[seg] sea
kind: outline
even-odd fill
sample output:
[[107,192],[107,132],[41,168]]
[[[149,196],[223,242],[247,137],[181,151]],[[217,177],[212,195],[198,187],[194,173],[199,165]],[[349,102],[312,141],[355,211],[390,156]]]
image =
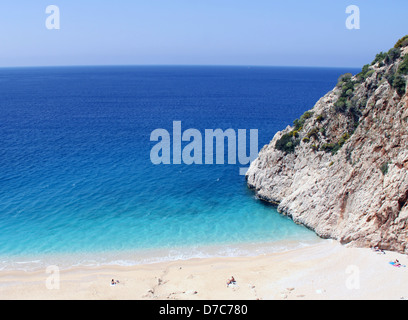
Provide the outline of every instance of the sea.
[[[242,163],[184,163],[154,164],[151,158],[151,149],[159,142],[150,140],[155,129],[168,130],[173,145],[173,121],[181,122],[181,130],[195,129],[204,136],[207,129],[237,130],[258,130],[258,149],[269,143],[275,133],[291,124],[335,86],[340,75],[349,72],[354,74],[360,71],[352,68],[258,67],[244,66],[80,66],[73,67],[0,68],[0,270],[34,270],[56,265],[62,268],[77,266],[128,265],[191,258],[259,255],[313,244],[321,240],[311,231],[277,212],[275,207],[259,200],[246,184],[245,176],[239,174]],[[189,143],[182,140],[182,149]]]

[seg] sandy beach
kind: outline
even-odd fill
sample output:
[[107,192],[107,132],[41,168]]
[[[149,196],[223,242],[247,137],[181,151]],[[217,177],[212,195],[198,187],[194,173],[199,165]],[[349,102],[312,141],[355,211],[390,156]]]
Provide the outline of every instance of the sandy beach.
[[[72,268],[55,273],[51,270],[38,271],[30,273],[21,271],[0,271],[0,299],[38,299],[42,300],[55,299],[99,299],[170,300],[174,299],[187,300],[193,299],[204,300],[233,300],[320,299],[408,299],[408,272],[408,267],[394,267],[388,262],[398,259],[402,265],[408,264],[408,256],[391,252],[380,254],[370,249],[348,248],[334,241],[328,240],[304,248],[254,257],[214,258],[183,260],[128,267],[114,266],[104,266],[96,268]],[[227,287],[226,282],[232,275],[237,283]],[[111,279],[120,281],[112,286]]]

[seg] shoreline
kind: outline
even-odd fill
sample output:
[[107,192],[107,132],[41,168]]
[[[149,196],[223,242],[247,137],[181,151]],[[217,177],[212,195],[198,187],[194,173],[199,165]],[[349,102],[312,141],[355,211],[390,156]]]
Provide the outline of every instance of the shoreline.
[[325,241],[316,235],[315,238],[306,239],[303,241],[291,239],[265,242],[234,243],[226,244],[208,244],[197,246],[192,246],[165,248],[150,248],[129,250],[95,251],[96,252],[89,251],[69,253],[55,253],[24,255],[19,255],[8,257],[4,256],[0,256],[0,272],[5,271],[17,271],[34,272],[44,270],[51,265],[57,265],[60,270],[71,269],[77,267],[106,267],[115,266],[128,267],[161,263],[166,263],[178,260],[217,258],[252,257],[260,255],[282,252],[316,244]]
[[[64,300],[68,299],[81,300],[134,299],[139,300],[272,300],[281,299],[297,300],[328,299],[408,299],[408,289],[401,284],[408,282],[408,267],[396,268],[388,263],[397,259],[404,265],[408,265],[408,256],[393,252],[378,254],[370,249],[350,248],[332,240],[325,240],[318,243],[285,251],[244,257],[222,257],[196,258],[185,260],[177,260],[129,266],[108,265],[96,267],[74,267],[57,272],[41,270],[31,272],[21,271],[0,271],[0,299],[21,300],[29,299],[40,300]],[[235,287],[227,287],[226,282],[233,275],[237,282]],[[119,280],[118,284],[111,286],[111,279]],[[60,288],[55,287],[56,282]]]

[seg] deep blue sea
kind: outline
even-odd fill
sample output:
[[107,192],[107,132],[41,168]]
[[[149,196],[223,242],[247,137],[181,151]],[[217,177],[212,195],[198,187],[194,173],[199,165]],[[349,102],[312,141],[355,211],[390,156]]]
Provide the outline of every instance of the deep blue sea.
[[245,177],[239,174],[240,164],[189,165],[183,164],[155,165],[151,162],[150,151],[157,142],[150,141],[150,133],[160,127],[172,133],[173,121],[182,121],[182,131],[193,127],[204,134],[205,129],[251,129],[258,129],[259,149],[270,141],[276,132],[283,129],[315,104],[318,99],[334,87],[339,76],[346,72],[357,73],[354,69],[264,67],[122,66],[118,67],[79,67],[11,68],[0,69],[0,268],[23,268],[64,261],[70,264],[124,263],[128,264],[169,259],[216,255],[252,254],[312,243],[318,240],[313,232],[280,215],[275,208],[259,201],[246,186]]

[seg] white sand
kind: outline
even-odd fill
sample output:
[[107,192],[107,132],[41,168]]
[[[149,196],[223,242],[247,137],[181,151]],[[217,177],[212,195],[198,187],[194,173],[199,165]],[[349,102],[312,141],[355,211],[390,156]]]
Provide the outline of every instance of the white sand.
[[[74,268],[59,272],[59,289],[49,289],[56,282],[50,282],[51,277],[57,275],[48,273],[44,270],[31,273],[19,271],[0,271],[0,299],[179,299],[183,300],[194,299],[206,300],[217,299],[237,300],[262,299],[266,300],[279,299],[408,299],[408,267],[397,268],[392,266],[387,262],[397,259],[403,264],[408,264],[408,256],[390,252],[379,254],[367,249],[347,248],[333,241],[328,240],[305,248],[255,257],[192,259],[129,267],[109,266],[94,268]],[[226,280],[232,276],[236,278],[237,284],[233,287],[227,287]],[[121,282],[113,286],[109,285],[112,278]]]

